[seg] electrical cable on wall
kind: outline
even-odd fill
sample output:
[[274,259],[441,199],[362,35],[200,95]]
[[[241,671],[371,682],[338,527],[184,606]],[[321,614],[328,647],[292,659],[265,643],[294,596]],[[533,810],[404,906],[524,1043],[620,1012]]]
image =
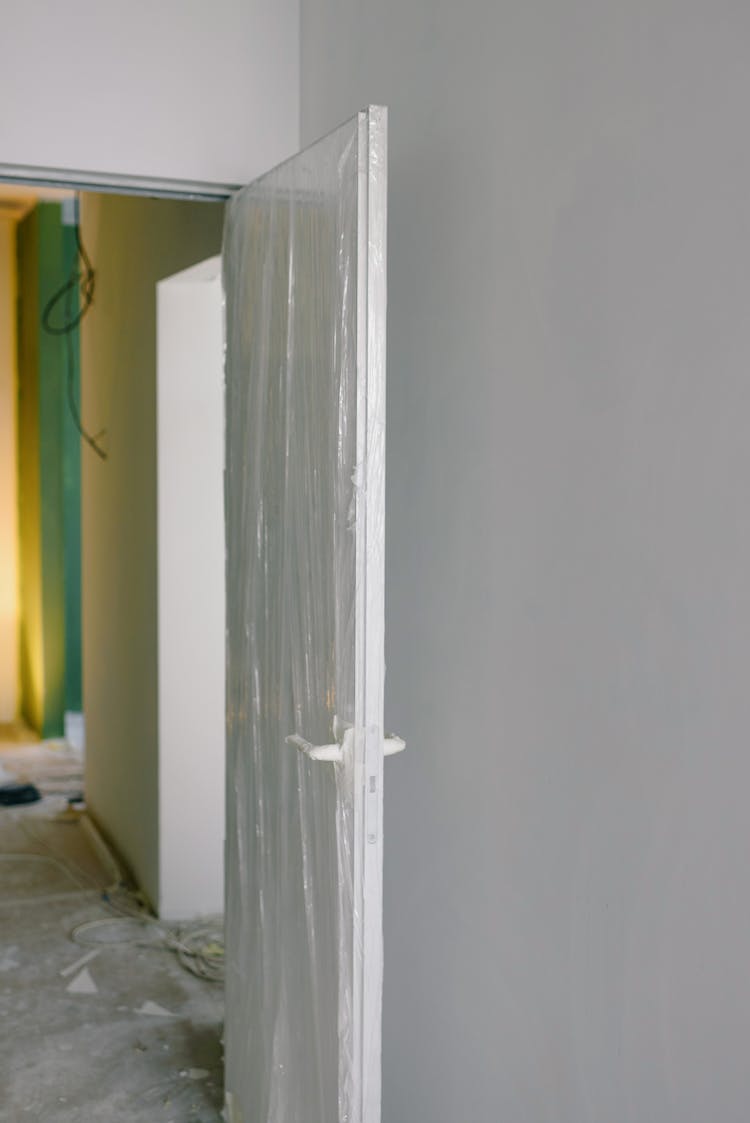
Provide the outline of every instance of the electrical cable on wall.
[[[107,453],[100,443],[104,430],[93,436],[83,426],[75,390],[75,363],[73,334],[94,302],[95,271],[83,244],[77,219],[74,226],[76,252],[70,276],[66,282],[54,293],[45,306],[42,315],[42,326],[50,336],[64,336],[66,344],[66,375],[68,407],[74,424],[82,440],[103,460],[107,460]],[[54,315],[60,304],[64,304],[64,319],[62,323],[54,323]],[[79,305],[75,309],[74,300]],[[76,198],[76,216],[78,201]]]

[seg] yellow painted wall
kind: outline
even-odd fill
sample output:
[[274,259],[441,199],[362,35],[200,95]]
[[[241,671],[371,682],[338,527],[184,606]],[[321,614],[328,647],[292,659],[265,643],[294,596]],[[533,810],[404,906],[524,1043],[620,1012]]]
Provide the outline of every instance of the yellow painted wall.
[[18,541],[17,499],[16,378],[16,292],[15,225],[10,219],[0,219],[0,722],[12,721],[16,716],[18,701],[19,658]]
[[87,448],[82,449],[83,582],[83,656],[87,754],[86,793],[90,809],[153,903],[159,900],[158,790],[156,352],[156,282],[220,251],[223,215],[222,205],[119,197],[112,195],[84,195],[82,207],[82,235],[96,271],[95,302],[81,324],[82,413],[84,422],[94,434],[100,432],[109,457],[103,462]]

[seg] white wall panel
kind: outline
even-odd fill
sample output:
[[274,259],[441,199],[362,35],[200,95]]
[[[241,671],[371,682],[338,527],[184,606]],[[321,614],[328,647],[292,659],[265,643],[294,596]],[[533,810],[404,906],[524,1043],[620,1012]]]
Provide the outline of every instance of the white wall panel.
[[223,306],[220,257],[215,257],[157,284],[157,476],[159,792],[159,915],[177,919],[224,912],[225,637],[223,466]]

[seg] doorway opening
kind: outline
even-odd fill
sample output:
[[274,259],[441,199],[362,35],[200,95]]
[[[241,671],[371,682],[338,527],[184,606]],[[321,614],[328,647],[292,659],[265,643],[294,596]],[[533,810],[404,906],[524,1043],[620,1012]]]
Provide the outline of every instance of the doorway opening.
[[[191,738],[190,712],[202,660],[215,665],[216,634],[223,649],[223,572],[212,608],[212,581],[196,587],[196,576],[223,557],[220,348],[200,387],[189,338],[190,317],[215,314],[224,204],[187,187],[150,195],[146,185],[132,184],[127,194],[46,187],[6,183],[0,193],[0,391],[3,434],[0,470],[0,599],[0,787],[7,801],[0,809],[0,1002],[5,1026],[6,1110],[39,1118],[219,1119],[221,1104],[222,945],[216,905],[222,899],[223,787],[223,684],[202,677],[201,721]],[[216,616],[211,637],[182,651],[176,666],[182,623]],[[202,526],[203,548],[186,548],[178,538],[193,521]],[[170,620],[161,619],[160,588],[172,589]],[[202,860],[203,893],[184,904],[198,879]],[[198,796],[190,788],[201,768],[207,777]],[[195,495],[196,473],[211,484]],[[165,727],[173,756],[163,759]],[[206,896],[213,869],[214,896]],[[166,641],[171,663],[161,661]]]
[[[385,323],[387,152],[386,110],[373,105],[242,190],[228,209],[225,240],[226,320],[227,829],[225,1110],[232,1122],[281,1110],[291,1117],[376,1123],[380,1116],[384,756],[405,746],[383,732],[384,627]],[[86,792],[94,815],[128,861],[145,896],[162,912],[166,865],[161,839],[167,775],[181,795],[199,757],[171,773],[163,767],[164,712],[171,707],[202,714],[205,676],[192,677],[179,649],[178,670],[165,693],[164,637],[183,634],[163,616],[164,591],[179,593],[177,619],[196,621],[215,582],[196,580],[192,562],[216,536],[192,504],[202,492],[197,485],[179,499],[162,487],[162,418],[168,418],[184,467],[170,481],[189,479],[214,427],[188,372],[198,350],[184,339],[199,319],[191,290],[216,288],[215,260],[185,267],[159,283],[158,312],[178,325],[176,344],[163,347],[159,331],[153,441],[142,448],[144,385],[133,374],[132,348],[144,344],[140,324],[121,320],[133,307],[132,290],[169,223],[154,222],[146,239],[126,236],[119,266],[111,275],[112,304],[81,322],[81,427],[88,452],[83,475],[83,697],[87,721]],[[108,728],[126,750],[97,771],[104,722],[95,723],[95,700],[101,682],[109,689]],[[59,970],[76,972],[70,994],[90,997],[100,992],[90,959]],[[88,235],[83,206],[81,268],[85,293],[89,260],[103,272],[106,256]],[[118,1010],[142,1017],[179,1018],[174,1009],[153,998]],[[181,864],[203,814],[183,802]],[[173,514],[189,547],[169,553],[161,513]],[[156,526],[151,547],[142,552],[114,514],[117,510],[131,527]],[[180,1068],[178,1076],[216,1090],[210,1066]],[[161,361],[177,373],[175,397],[162,399]],[[191,1118],[213,1118],[218,1104],[209,1098],[190,1106]],[[144,920],[140,915],[97,919],[95,931]],[[124,660],[112,635],[137,631]],[[199,958],[214,959],[212,934],[203,932]],[[98,331],[107,345],[87,364],[90,343]],[[186,935],[177,933],[170,949],[189,957]],[[116,450],[128,469],[122,478],[111,472]],[[144,751],[145,740],[158,727],[158,753]],[[102,375],[115,371],[110,395],[101,392]],[[105,842],[95,848],[104,865],[113,864]],[[187,1013],[186,1037],[195,1044],[195,1020]],[[91,642],[90,620],[101,629],[101,645]],[[104,498],[90,519],[87,496]],[[216,385],[221,386],[222,344],[219,337]],[[133,679],[144,689],[123,691],[120,681]],[[111,1099],[98,1114],[116,1119]],[[147,488],[156,475],[158,502]],[[99,564],[87,563],[88,541]],[[171,726],[193,733],[193,721]]]

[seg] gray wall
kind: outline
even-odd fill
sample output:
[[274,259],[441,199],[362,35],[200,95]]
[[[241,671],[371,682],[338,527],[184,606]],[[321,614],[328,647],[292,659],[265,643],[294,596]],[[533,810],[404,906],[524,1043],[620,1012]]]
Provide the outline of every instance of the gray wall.
[[82,212],[83,239],[96,271],[95,300],[81,327],[82,410],[84,422],[93,434],[106,430],[101,440],[109,455],[104,463],[87,447],[82,448],[82,523],[84,706],[87,726],[86,796],[95,818],[131,868],[140,885],[155,905],[159,900],[159,864],[157,630],[156,296],[156,281],[216,253],[220,249],[223,205],[173,202],[104,195],[86,195]]
[[370,100],[391,107],[387,724],[409,740],[406,756],[388,763],[386,798],[384,1123],[505,1120],[521,1123],[729,1123],[750,1118],[750,813],[750,149],[750,8],[738,3],[685,0],[436,2],[302,0],[302,130],[307,142]]

